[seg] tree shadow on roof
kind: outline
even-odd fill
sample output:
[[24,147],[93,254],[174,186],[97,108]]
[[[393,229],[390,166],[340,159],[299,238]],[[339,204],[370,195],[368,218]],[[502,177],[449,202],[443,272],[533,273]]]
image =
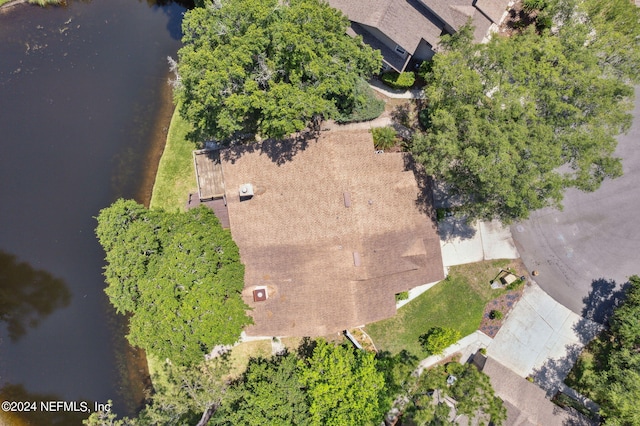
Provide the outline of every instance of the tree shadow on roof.
[[426,174],[422,166],[414,160],[410,154],[404,154],[404,163],[405,171],[412,171],[417,183],[419,192],[416,201],[416,205],[419,211],[429,217],[431,221],[432,228],[437,230],[441,239],[445,241],[456,238],[465,239],[469,239],[474,237],[476,233],[476,228],[463,217],[450,217],[445,220],[438,222],[436,206],[436,202],[434,195],[438,190],[437,186],[431,177]]
[[600,324],[606,324],[615,309],[623,301],[626,290],[630,284],[629,281],[620,286],[613,280],[608,280],[604,278],[600,278],[592,281],[591,289],[588,295],[583,298],[584,307],[582,311],[582,316],[587,319],[594,321]]
[[319,132],[312,130],[284,139],[267,139],[261,142],[248,143],[238,142],[231,142],[228,148],[221,150],[221,159],[232,164],[234,164],[242,155],[258,152],[262,155],[266,155],[272,162],[279,166],[291,161],[299,153],[307,149],[311,142],[317,142],[319,139]]

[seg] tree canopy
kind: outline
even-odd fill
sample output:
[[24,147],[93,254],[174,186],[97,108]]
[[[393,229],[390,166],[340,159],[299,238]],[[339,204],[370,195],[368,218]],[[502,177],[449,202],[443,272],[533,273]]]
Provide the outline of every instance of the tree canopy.
[[118,312],[133,314],[130,319],[129,341],[163,359],[168,358],[179,364],[189,364],[200,361],[216,344],[233,344],[242,330],[251,321],[246,312],[247,308],[240,295],[244,285],[244,269],[239,259],[239,251],[228,232],[222,229],[212,211],[203,207],[183,213],[170,213],[160,210],[148,210],[133,201],[118,200],[111,206],[101,211],[98,217],[97,236],[106,253],[105,277],[108,285],[105,291]]
[[[573,11],[552,33],[545,31],[538,35],[532,28],[510,37],[495,36],[488,44],[473,45],[468,27],[453,36],[443,36],[442,51],[435,55],[430,71],[426,73],[426,110],[421,113],[426,132],[415,135],[412,148],[414,155],[436,179],[447,184],[452,194],[463,200],[460,211],[476,218],[501,218],[507,222],[528,217],[530,211],[548,206],[561,206],[564,189],[573,187],[593,192],[605,178],[619,177],[622,172],[620,159],[614,157],[616,135],[627,130],[631,124],[630,108],[633,89],[626,81],[636,81],[639,72],[630,70],[629,59],[614,54],[611,36],[598,23],[604,20],[575,19],[575,8],[568,8]],[[630,43],[629,36],[618,35]],[[598,17],[606,12],[597,11]]]
[[[466,415],[470,419],[477,418],[481,424],[485,423],[499,425],[506,421],[506,410],[501,399],[496,397],[488,376],[470,364],[460,364],[452,361],[445,366],[439,365],[423,372],[409,396],[410,403],[405,414],[418,425],[437,424],[454,424],[450,421],[451,409],[444,401],[444,396],[452,397],[456,401],[455,408],[455,415]],[[453,383],[447,383],[447,379],[451,376],[455,377]]]
[[609,328],[588,346],[587,355],[580,358],[573,373],[575,382],[573,385],[600,405],[602,415],[607,425],[640,425],[640,411],[637,404],[640,396],[640,276],[634,275],[629,280],[624,300],[615,310],[609,321]]
[[376,361],[373,353],[357,350],[348,346],[336,346],[320,340],[315,348],[311,357],[299,362],[301,383],[305,386],[309,403],[309,412],[312,425],[366,425],[378,423],[385,413],[381,409],[379,402],[384,386],[384,375],[376,369]]
[[356,107],[356,87],[358,80],[378,70],[381,65],[381,53],[363,44],[361,38],[351,38],[345,32],[348,25],[347,18],[321,0],[293,0],[286,2],[275,0],[215,0],[187,12],[183,20],[184,46],[179,52],[179,79],[175,92],[181,115],[193,125],[192,138],[199,141],[211,138],[222,140],[243,132],[257,133],[267,137],[281,137],[303,129],[312,120],[319,117],[334,118],[343,116]]

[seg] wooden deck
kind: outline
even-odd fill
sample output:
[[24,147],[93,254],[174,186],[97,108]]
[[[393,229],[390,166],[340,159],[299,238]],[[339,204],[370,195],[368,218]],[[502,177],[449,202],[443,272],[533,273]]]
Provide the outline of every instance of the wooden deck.
[[222,198],[224,195],[224,179],[218,150],[198,150],[193,152],[193,156],[198,186],[198,194],[201,201],[211,200],[217,198]]
[[189,194],[189,198],[186,204],[186,209],[188,210],[196,207],[202,204],[206,206],[212,210],[220,222],[223,228],[228,229],[230,228],[229,216],[227,207],[224,198],[219,198],[211,200],[205,201],[201,201],[198,196],[198,194]]

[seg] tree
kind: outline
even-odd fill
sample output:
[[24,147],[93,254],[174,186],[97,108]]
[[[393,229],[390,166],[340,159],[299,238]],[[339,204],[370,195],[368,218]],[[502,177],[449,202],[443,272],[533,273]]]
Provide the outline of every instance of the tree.
[[[410,403],[406,411],[406,415],[419,425],[434,424],[454,424],[449,420],[452,412],[450,407],[444,401],[445,395],[455,399],[455,415],[467,415],[470,419],[477,418],[482,424],[484,419],[496,425],[502,424],[506,418],[506,410],[503,405],[502,400],[496,397],[488,376],[477,370],[475,366],[468,364],[463,365],[453,361],[445,366],[439,365],[423,372],[410,395]],[[452,384],[447,383],[447,378],[454,375],[455,379]]]
[[629,284],[625,294],[625,299],[620,306],[616,308],[609,321],[609,328],[588,348],[593,354],[595,362],[586,368],[580,368],[584,371],[582,376],[577,378],[580,389],[597,402],[601,408],[600,414],[604,417],[606,424],[617,425],[640,425],[640,413],[637,402],[640,398],[640,320],[640,276],[634,275],[629,280]]
[[348,25],[347,17],[320,0],[292,0],[288,2],[248,0],[218,0],[187,12],[183,20],[184,46],[179,52],[179,84],[174,93],[181,115],[193,125],[192,139],[200,141],[211,138],[223,140],[241,132],[255,132],[267,137],[281,137],[303,129],[311,120],[321,117],[332,118],[349,114],[356,105],[356,85],[359,79],[378,70],[381,65],[381,53],[363,44],[361,38],[351,38],[345,32]]
[[419,337],[420,344],[428,355],[439,355],[448,347],[458,341],[461,337],[461,333],[457,330],[439,327],[433,327]]
[[100,212],[96,233],[107,254],[105,275],[108,286],[105,291],[118,312],[131,314],[128,340],[134,345],[141,347],[162,359],[168,358],[178,364],[198,363],[216,344],[234,344],[245,325],[252,322],[246,313],[247,307],[240,296],[244,285],[244,269],[239,259],[239,251],[228,232],[222,229],[212,211],[203,207],[183,213],[168,213],[161,210],[148,210],[132,201],[118,200],[110,207]]
[[299,380],[299,374],[297,364],[298,360],[295,355],[287,353],[282,355],[277,355],[269,359],[258,358],[250,360],[245,371],[240,379],[228,391],[229,396],[228,400],[221,409],[214,420],[214,424],[258,426],[270,424],[280,424],[305,425],[309,424],[309,410],[304,389]]
[[143,410],[134,418],[125,417],[120,419],[112,410],[95,412],[83,423],[90,426],[172,426],[193,425],[202,426],[207,425],[212,417],[220,407],[226,396],[228,384],[224,379],[229,373],[228,355],[220,356],[199,364],[187,367],[174,365],[169,362],[162,363],[158,372],[153,378],[154,386],[154,393]]
[[[621,80],[604,72],[598,61],[599,51],[584,42],[587,34],[573,33],[583,44],[544,32],[540,36],[531,29],[513,37],[494,37],[488,44],[472,45],[468,31],[462,31],[454,36],[443,37],[442,46],[444,50],[435,55],[425,90],[428,106],[422,117],[427,133],[416,133],[412,145],[412,152],[428,173],[449,186],[451,194],[464,201],[458,211],[473,218],[500,218],[506,222],[527,218],[531,211],[548,206],[560,207],[564,190],[572,186],[587,191],[596,190],[604,179],[620,176],[622,172],[621,161],[613,156],[616,145],[615,136],[629,128],[631,119],[628,113],[633,89]],[[560,30],[562,34],[569,31],[568,27]]]
[[376,369],[376,361],[373,353],[362,351],[357,351],[351,347],[332,345],[323,340],[319,340],[310,358],[298,361],[300,382],[305,386],[309,405],[311,425],[366,425],[379,423],[385,413],[381,409],[379,401],[384,388],[384,375]]

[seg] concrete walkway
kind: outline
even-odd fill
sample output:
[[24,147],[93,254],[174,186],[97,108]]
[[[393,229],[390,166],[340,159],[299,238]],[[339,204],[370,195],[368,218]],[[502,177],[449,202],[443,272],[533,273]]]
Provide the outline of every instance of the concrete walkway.
[[547,295],[537,284],[533,283],[526,288],[521,299],[508,315],[502,327],[487,349],[487,354],[521,377],[532,376],[537,384],[551,394],[559,388],[585,345],[596,336],[601,329],[600,325],[592,321],[582,318]]
[[421,99],[424,97],[422,89],[418,89],[406,90],[407,91],[392,89],[385,85],[379,80],[375,79],[372,79],[368,81],[371,88],[376,91],[390,98],[403,99]]
[[446,358],[456,353],[461,353],[460,363],[466,363],[480,348],[486,348],[491,344],[492,340],[490,337],[480,331],[477,331],[464,337],[453,345],[452,345],[445,349],[441,355],[436,355],[425,358],[419,364],[414,373],[414,374],[419,375],[426,369],[436,364]]
[[438,222],[438,229],[441,239],[441,248],[444,267],[496,259],[515,259],[520,257],[513,240],[509,228],[504,226],[498,221],[484,222],[478,221],[471,225],[467,225],[464,218],[448,217]]

